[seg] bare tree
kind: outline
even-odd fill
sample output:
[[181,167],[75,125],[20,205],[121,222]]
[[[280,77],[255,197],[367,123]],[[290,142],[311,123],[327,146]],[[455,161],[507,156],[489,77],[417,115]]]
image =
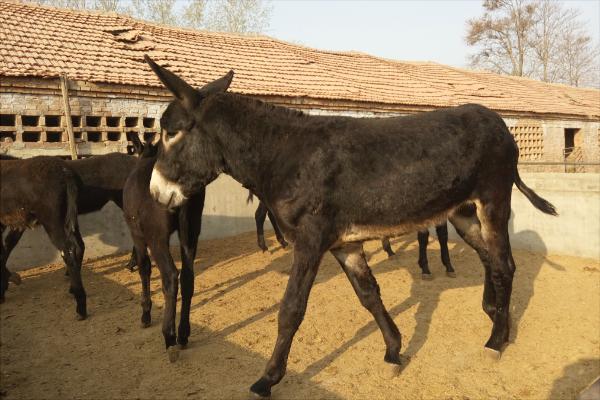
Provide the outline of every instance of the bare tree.
[[272,12],[271,5],[263,0],[214,0],[209,3],[206,15],[205,28],[215,31],[221,31],[246,34],[257,34],[265,30],[268,26],[271,13]]
[[546,82],[554,82],[558,80],[560,76],[560,70],[556,62],[556,56],[559,49],[559,42],[564,30],[564,24],[569,20],[575,18],[576,14],[573,10],[563,10],[560,4],[555,1],[549,0],[543,0],[538,3],[535,14],[536,25],[533,31],[530,44],[541,69],[539,73],[540,79]]
[[583,84],[598,86],[600,82],[599,52],[591,37],[586,32],[586,25],[581,20],[581,14],[577,10],[564,7],[562,3],[555,0],[483,0],[484,14],[481,18],[472,19],[467,22],[467,44],[477,47],[478,51],[470,57],[471,65],[504,74],[533,77],[548,82],[560,82],[578,86]]
[[600,52],[597,45],[594,46],[591,38],[576,25],[576,21],[572,21],[567,28],[559,43],[557,55],[559,55],[557,60],[560,73],[560,80],[563,82],[573,86],[600,86],[600,74],[599,56]]
[[110,12],[125,12],[124,1],[122,0],[30,0],[26,1],[28,2],[62,8],[85,10],[84,9]]
[[202,29],[204,28],[206,12],[207,0],[190,0],[183,10],[183,21],[185,25],[190,28],[198,29]]
[[485,12],[481,18],[472,19],[467,22],[468,33],[466,39],[468,46],[479,46],[479,51],[471,57],[471,64],[476,67],[482,67],[500,73],[526,77],[530,72],[526,68],[528,45],[534,24],[534,17],[537,4],[530,0],[484,0],[483,5]]
[[131,6],[127,12],[136,18],[167,25],[178,25],[179,18],[175,9],[174,8],[176,0],[131,0]]
[[97,10],[109,12],[121,12],[125,10],[125,7],[122,0],[95,0],[94,3],[93,8]]

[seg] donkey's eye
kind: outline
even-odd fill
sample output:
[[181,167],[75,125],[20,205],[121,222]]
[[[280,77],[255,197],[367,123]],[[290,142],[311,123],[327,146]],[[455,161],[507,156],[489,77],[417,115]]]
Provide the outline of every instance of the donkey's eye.
[[176,131],[167,131],[166,133],[168,138],[172,138],[177,135],[178,132]]

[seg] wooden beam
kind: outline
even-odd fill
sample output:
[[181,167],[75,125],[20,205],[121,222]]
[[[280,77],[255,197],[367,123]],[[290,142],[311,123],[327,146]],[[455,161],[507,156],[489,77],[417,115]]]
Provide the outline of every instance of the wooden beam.
[[77,150],[73,130],[71,114],[68,92],[68,79],[66,74],[62,74],[60,77],[60,82],[63,100],[64,108],[64,113],[66,121],[67,131],[70,149],[71,153],[71,157],[73,160],[77,159]]

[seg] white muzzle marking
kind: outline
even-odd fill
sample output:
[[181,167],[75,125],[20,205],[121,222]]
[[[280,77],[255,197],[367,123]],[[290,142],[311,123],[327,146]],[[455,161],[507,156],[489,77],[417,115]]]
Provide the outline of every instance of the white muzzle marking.
[[180,206],[187,198],[183,195],[180,184],[167,180],[155,167],[153,170],[150,183],[150,193],[154,199],[168,208],[172,208]]

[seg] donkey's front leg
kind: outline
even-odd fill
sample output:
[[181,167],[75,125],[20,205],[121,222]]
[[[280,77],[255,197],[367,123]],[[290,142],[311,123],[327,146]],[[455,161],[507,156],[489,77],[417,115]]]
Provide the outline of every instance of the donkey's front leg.
[[293,338],[303,319],[307,305],[308,297],[314,281],[323,252],[318,246],[310,246],[297,239],[294,248],[294,261],[284,296],[280,306],[278,321],[278,335],[274,350],[262,377],[250,387],[251,392],[263,397],[268,397],[271,393],[271,387],[277,384],[284,376],[286,369],[287,361]]
[[170,361],[175,362],[179,356],[179,350],[177,347],[175,326],[176,308],[178,289],[178,271],[173,261],[169,251],[168,241],[162,242],[157,246],[150,246],[150,249],[160,271],[162,283],[162,289],[165,302],[162,327],[162,332],[165,340],[165,344]]

